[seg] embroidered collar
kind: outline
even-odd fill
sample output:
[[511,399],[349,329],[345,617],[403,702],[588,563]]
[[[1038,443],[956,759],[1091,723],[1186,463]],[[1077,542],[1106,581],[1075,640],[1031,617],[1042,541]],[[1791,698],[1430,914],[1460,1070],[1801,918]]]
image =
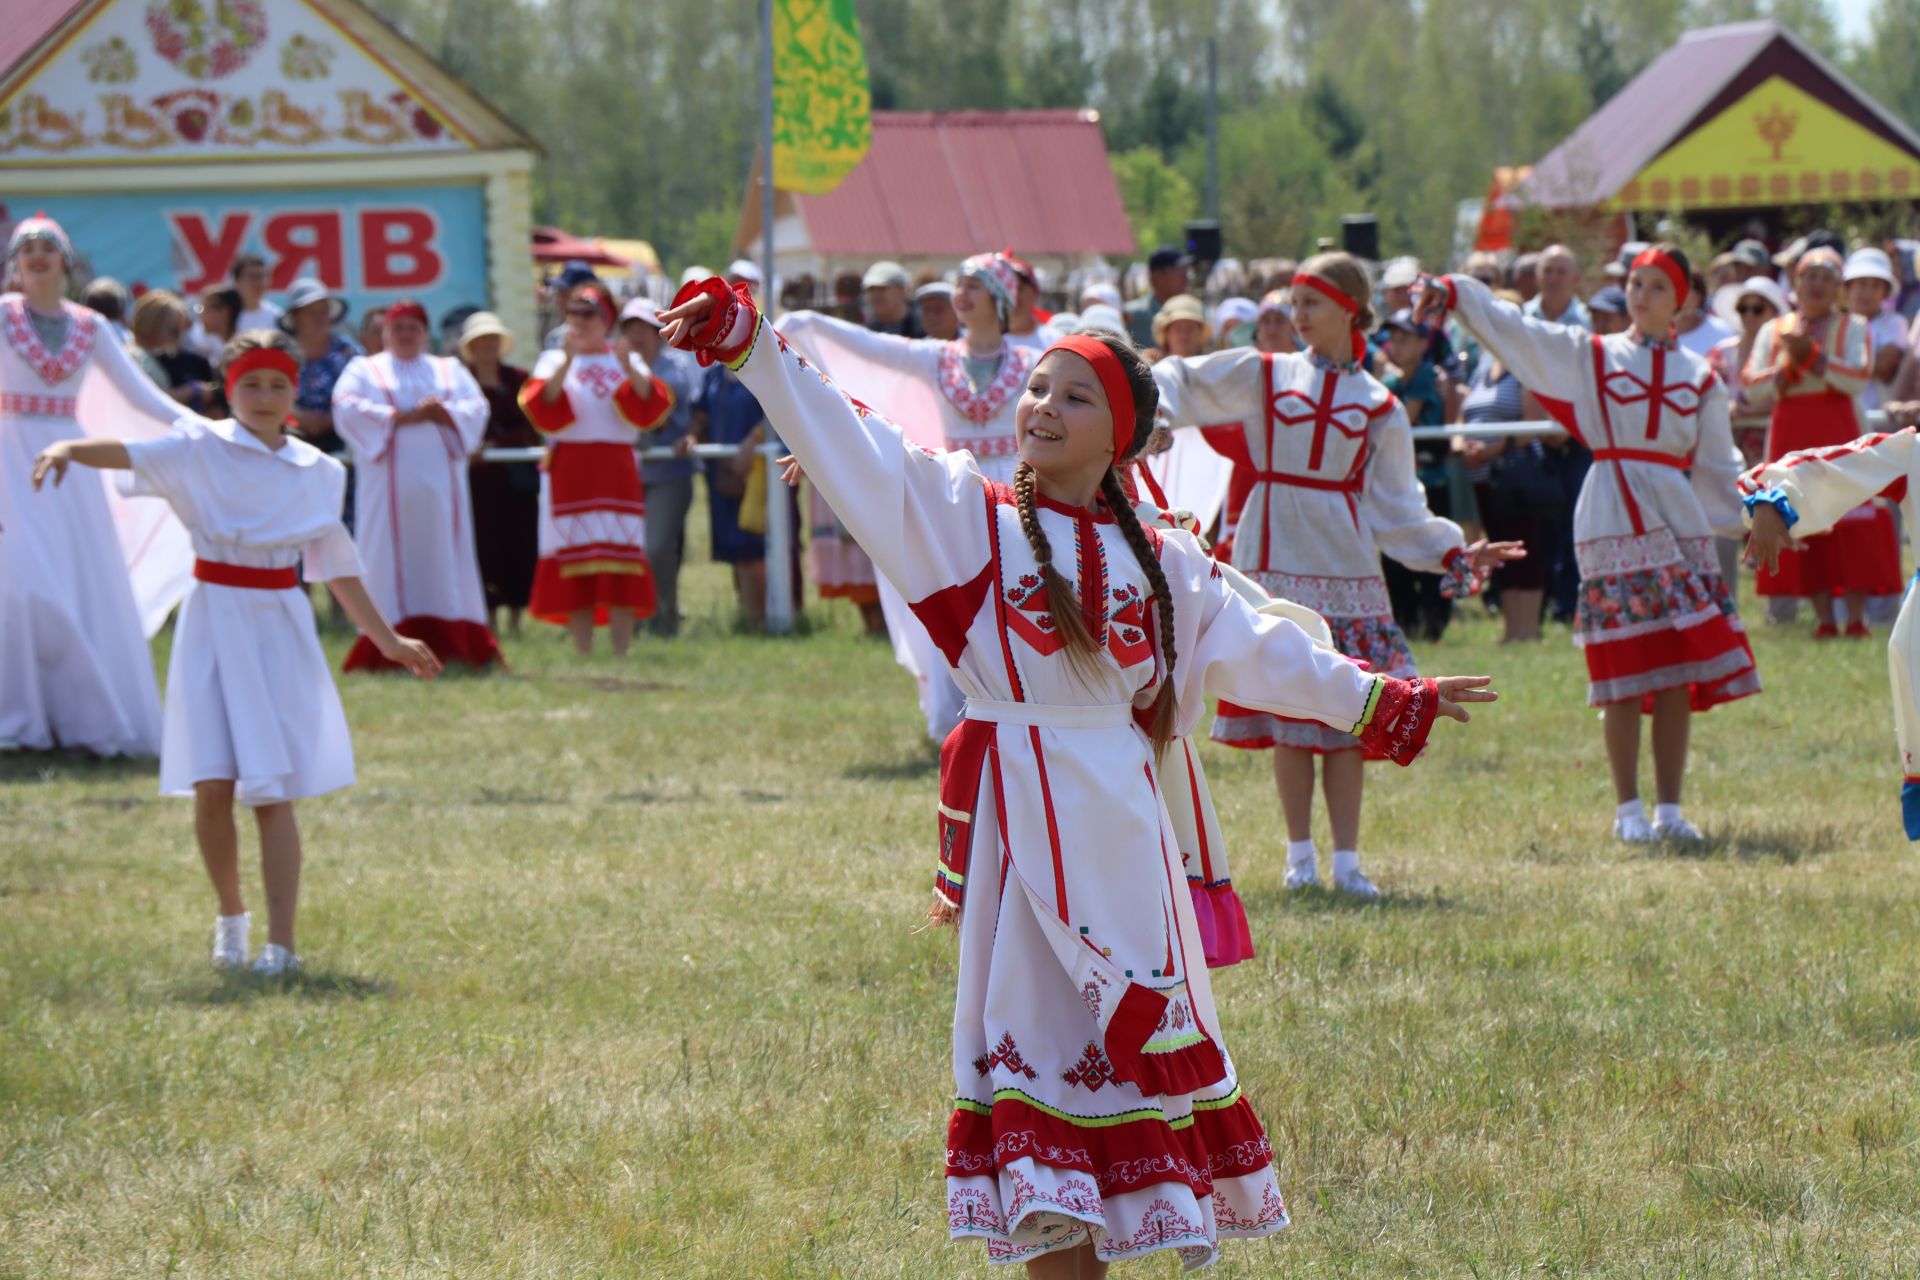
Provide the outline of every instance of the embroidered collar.
[[1311,366],[1326,372],[1357,374],[1361,371],[1361,362],[1357,360],[1340,361],[1324,355],[1310,348],[1306,354]]
[[1676,333],[1670,328],[1667,336],[1660,339],[1651,338],[1638,328],[1637,323],[1626,330],[1626,335],[1635,345],[1644,346],[1650,349],[1668,352],[1677,350],[1679,345]]
[[309,467],[322,456],[321,452],[307,442],[291,436],[285,438],[280,449],[271,451],[257,436],[233,418],[206,422],[206,429],[214,435],[232,445],[266,455],[299,467]]
[[9,345],[50,387],[64,382],[85,365],[92,354],[98,328],[96,314],[63,299],[62,308],[70,323],[64,343],[57,353],[48,351],[31,322],[25,296],[15,293],[0,301],[0,326]]
[[1113,523],[1114,516],[1097,497],[1095,507],[1078,506],[1050,498],[1036,486],[1032,492],[1036,509],[1051,511],[1077,520],[1087,519],[1097,523]]
[[1008,401],[1024,389],[1038,355],[1030,348],[1017,346],[1004,335],[998,354],[1001,363],[996,374],[986,387],[976,392],[967,379],[966,370],[969,349],[963,337],[946,344],[939,354],[938,381],[942,393],[964,418],[977,425],[986,425],[1004,408]]

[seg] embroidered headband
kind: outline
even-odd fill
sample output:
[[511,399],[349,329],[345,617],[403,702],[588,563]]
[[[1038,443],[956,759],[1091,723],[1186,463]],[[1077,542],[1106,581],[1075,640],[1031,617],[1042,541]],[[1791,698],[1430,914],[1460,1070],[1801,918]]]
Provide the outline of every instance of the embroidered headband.
[[38,239],[51,240],[59,249],[66,265],[71,268],[74,262],[74,255],[70,240],[58,223],[41,212],[37,212],[32,216],[24,219],[15,225],[9,238],[5,255],[9,260],[28,242]]
[[1361,307],[1359,302],[1330,282],[1319,276],[1307,274],[1296,274],[1292,283],[1304,285],[1327,297],[1355,320],[1351,327],[1352,361],[1363,362],[1366,355],[1366,337],[1356,321]]
[[1018,276],[1010,261],[1003,254],[987,253],[968,257],[960,266],[961,274],[973,276],[983,284],[993,296],[1003,320],[1010,314],[1017,293]]
[[616,324],[616,313],[611,300],[604,290],[591,286],[586,286],[576,290],[569,302],[569,307],[579,302],[584,301],[593,306],[611,330]]
[[1654,267],[1667,277],[1674,290],[1677,302],[1684,303],[1690,294],[1690,283],[1688,274],[1672,256],[1655,247],[1647,247],[1632,259],[1630,270],[1636,270],[1645,267]]
[[1807,251],[1801,256],[1795,265],[1795,276],[1809,269],[1827,269],[1838,275],[1844,274],[1844,263],[1837,251],[1827,246],[1823,245]]
[[387,324],[399,319],[411,318],[417,321],[424,327],[430,327],[427,311],[420,302],[410,299],[402,299],[391,304],[385,309],[384,318]]
[[250,372],[263,369],[280,371],[297,385],[301,367],[292,355],[281,349],[269,346],[251,349],[237,357],[228,365],[225,374],[225,386],[228,399],[232,399],[234,389],[241,378]]
[[1093,337],[1076,334],[1061,338],[1051,345],[1043,355],[1062,350],[1078,355],[1092,366],[1107,396],[1113,419],[1113,456],[1116,463],[1125,456],[1134,439],[1136,411],[1132,389],[1122,361],[1106,344]]

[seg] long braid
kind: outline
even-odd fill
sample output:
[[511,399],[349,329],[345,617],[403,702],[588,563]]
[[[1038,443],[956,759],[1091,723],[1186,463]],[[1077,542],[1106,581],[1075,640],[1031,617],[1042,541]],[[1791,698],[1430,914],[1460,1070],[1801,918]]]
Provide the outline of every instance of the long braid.
[[1153,704],[1150,737],[1158,757],[1175,738],[1176,706],[1173,677],[1176,662],[1175,611],[1171,593],[1156,552],[1125,493],[1118,471],[1109,470],[1102,481],[1101,492],[1113,513],[1115,521],[1146,575],[1157,605],[1161,647],[1165,665],[1162,682]]
[[1061,636],[1070,667],[1084,677],[1093,675],[1096,669],[1092,664],[1100,650],[1087,626],[1072,586],[1053,566],[1051,548],[1037,515],[1034,499],[1035,473],[1030,465],[1022,461],[1016,469],[1014,484],[1021,527],[1038,564],[1045,592],[1048,612],[1056,632]]

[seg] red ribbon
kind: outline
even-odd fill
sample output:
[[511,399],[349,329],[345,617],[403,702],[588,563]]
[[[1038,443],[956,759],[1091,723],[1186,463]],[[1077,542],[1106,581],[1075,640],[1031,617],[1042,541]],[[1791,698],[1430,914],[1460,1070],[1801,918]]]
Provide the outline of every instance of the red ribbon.
[[615,326],[616,313],[611,300],[603,290],[593,286],[585,286],[574,292],[570,303],[586,300],[599,311],[610,330]]
[[225,385],[227,398],[231,402],[236,384],[247,373],[260,369],[276,370],[283,373],[297,386],[300,368],[299,364],[290,354],[276,347],[262,347],[249,350],[232,361],[225,371]]
[[1632,261],[1631,268],[1636,270],[1645,267],[1653,267],[1661,271],[1670,281],[1675,291],[1676,305],[1684,304],[1690,293],[1690,281],[1687,273],[1673,257],[1658,248],[1650,247],[1640,252]]
[[1113,420],[1113,456],[1116,463],[1128,453],[1134,437],[1136,411],[1132,389],[1120,358],[1104,343],[1090,336],[1076,334],[1059,339],[1049,347],[1042,357],[1057,350],[1068,351],[1086,360],[1093,368],[1107,396]]
[[[1292,283],[1305,285],[1331,300],[1351,317],[1358,317],[1361,303],[1330,282],[1318,276],[1306,274],[1295,274]],[[1356,362],[1363,362],[1367,351],[1365,334],[1356,322],[1351,328],[1352,359]]]

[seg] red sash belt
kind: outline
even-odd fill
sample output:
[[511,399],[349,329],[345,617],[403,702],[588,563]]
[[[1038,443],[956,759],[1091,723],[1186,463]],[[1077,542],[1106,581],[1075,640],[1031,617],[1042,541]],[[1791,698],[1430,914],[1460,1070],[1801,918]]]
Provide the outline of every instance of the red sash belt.
[[1353,478],[1329,479],[1270,471],[1255,471],[1256,480],[1291,487],[1352,494],[1360,492],[1362,485],[1361,480]]
[[972,824],[975,819],[984,762],[996,739],[996,725],[989,721],[967,718],[952,731],[942,746],[938,828],[940,845],[936,889],[940,896],[957,910],[963,903]]
[[297,569],[292,566],[281,568],[259,568],[236,565],[196,558],[193,575],[197,580],[216,585],[259,590],[280,590],[296,588],[299,584]]
[[1615,448],[1604,448],[1593,451],[1593,460],[1598,461],[1633,461],[1653,464],[1681,470],[1687,469],[1693,464],[1690,457],[1672,455],[1655,451]]

